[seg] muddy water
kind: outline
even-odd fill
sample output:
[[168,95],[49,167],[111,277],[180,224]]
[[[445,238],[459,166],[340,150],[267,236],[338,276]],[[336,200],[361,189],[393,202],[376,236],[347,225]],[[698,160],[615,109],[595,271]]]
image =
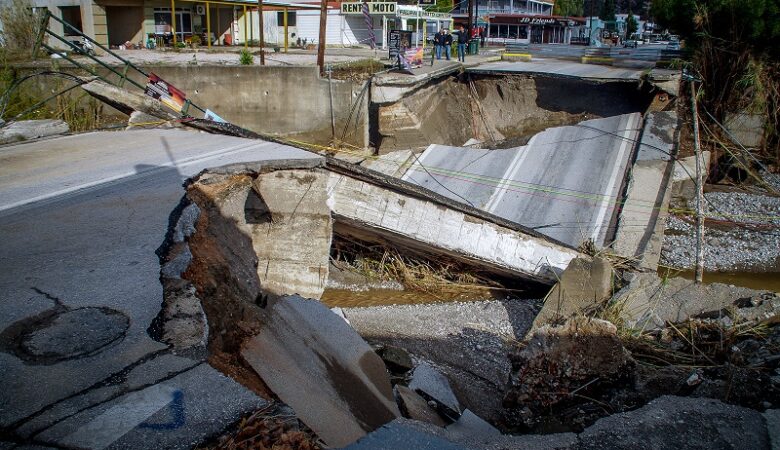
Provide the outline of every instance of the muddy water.
[[503,292],[486,289],[444,289],[433,292],[427,292],[408,290],[375,289],[364,291],[356,291],[337,289],[326,289],[320,300],[329,307],[360,307],[390,305],[401,305],[466,301],[477,301],[504,298],[507,296]]
[[[766,290],[776,292],[780,292],[780,273],[760,273],[738,272],[704,272],[703,279],[703,283],[721,283],[744,287],[757,290]],[[668,275],[665,269],[659,269],[659,275],[663,277],[670,276],[682,277],[688,279],[694,279],[694,271],[672,272]]]

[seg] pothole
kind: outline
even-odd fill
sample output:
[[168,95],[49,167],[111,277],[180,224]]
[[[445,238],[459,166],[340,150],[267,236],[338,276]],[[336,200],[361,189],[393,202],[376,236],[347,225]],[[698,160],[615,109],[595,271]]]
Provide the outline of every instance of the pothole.
[[0,336],[0,345],[26,362],[37,364],[50,364],[71,359],[94,355],[124,337],[129,325],[129,318],[119,311],[108,308],[89,307],[69,309],[59,306],[36,316],[20,321],[8,327]]

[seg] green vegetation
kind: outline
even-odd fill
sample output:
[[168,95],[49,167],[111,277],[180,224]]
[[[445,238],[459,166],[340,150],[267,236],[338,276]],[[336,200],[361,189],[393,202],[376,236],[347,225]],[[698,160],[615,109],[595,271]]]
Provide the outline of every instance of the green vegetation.
[[614,22],[616,19],[616,11],[615,0],[605,0],[599,13],[599,18],[604,21],[610,22]]
[[35,58],[35,44],[40,31],[41,23],[41,14],[33,12],[31,0],[12,0],[0,10],[0,21],[3,29],[0,35],[3,57],[7,59],[22,59],[27,60]]
[[556,0],[554,5],[553,12],[554,15],[565,16],[584,16],[584,4],[582,0]]
[[254,61],[254,57],[251,52],[250,52],[246,49],[242,49],[240,52],[239,57],[239,61],[241,65],[253,65]]
[[767,119],[764,136],[763,156],[777,166],[780,160],[780,0],[653,0],[651,11],[658,23],[668,28],[685,40],[686,47],[692,51],[692,63],[690,67],[696,76],[701,79],[701,105],[719,121],[723,120],[727,112],[738,111],[764,115]]

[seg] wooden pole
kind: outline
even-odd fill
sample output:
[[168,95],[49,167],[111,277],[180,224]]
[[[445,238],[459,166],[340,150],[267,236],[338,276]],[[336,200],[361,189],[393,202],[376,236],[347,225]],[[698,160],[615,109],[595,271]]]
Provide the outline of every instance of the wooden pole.
[[254,8],[250,8],[249,11],[249,27],[250,39],[248,40],[253,41],[254,39],[254,16]]
[[703,202],[703,179],[699,130],[698,115],[695,84],[695,80],[690,80],[691,92],[691,99],[693,119],[694,148],[696,175],[696,237],[695,284],[701,284],[703,280],[703,273],[704,259],[703,250],[704,228],[704,220],[702,212]]
[[264,23],[263,4],[263,0],[258,0],[259,10],[259,31],[260,53],[260,61],[261,65],[265,65],[265,56],[264,49],[265,45],[264,36]]
[[283,14],[284,36],[284,52],[287,53],[288,51],[289,44],[288,21],[288,8],[286,7],[285,6]]
[[326,41],[327,12],[327,0],[321,0],[320,22],[319,37],[317,60],[317,64],[321,75],[324,74],[324,56]]
[[176,19],[175,0],[171,0],[171,23],[172,37],[173,47],[175,48],[177,44],[176,27]]
[[212,43],[211,35],[210,16],[210,6],[209,2],[206,2],[206,20],[207,32],[206,36],[207,42],[207,48],[211,49]]

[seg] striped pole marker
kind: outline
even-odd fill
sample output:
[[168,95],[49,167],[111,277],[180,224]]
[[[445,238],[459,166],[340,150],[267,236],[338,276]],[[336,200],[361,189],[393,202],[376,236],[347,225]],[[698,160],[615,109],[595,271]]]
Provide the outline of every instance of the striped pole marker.
[[376,49],[376,37],[373,28],[373,20],[369,12],[369,7],[368,2],[364,0],[362,10],[364,18],[365,23],[367,27],[371,49]]

